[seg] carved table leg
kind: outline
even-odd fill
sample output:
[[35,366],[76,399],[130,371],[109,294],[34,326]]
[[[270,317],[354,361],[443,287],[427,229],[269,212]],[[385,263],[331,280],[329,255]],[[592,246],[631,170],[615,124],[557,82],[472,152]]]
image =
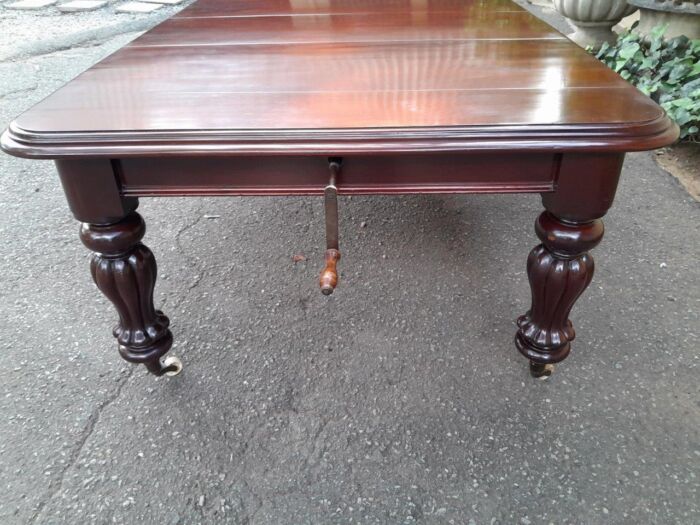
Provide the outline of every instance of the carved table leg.
[[140,242],[145,233],[145,223],[139,214],[133,211],[118,222],[105,225],[83,223],[80,230],[80,239],[92,251],[91,268],[93,279],[100,290],[113,304],[119,313],[119,322],[112,332],[118,341],[120,354],[127,361],[144,364],[150,372],[156,375],[176,375],[183,367],[175,356],[170,356],[161,362],[161,357],[169,351],[173,342],[172,334],[168,328],[169,320],[164,314],[153,307],[153,295],[157,270],[155,258],[150,250]]
[[570,342],[576,337],[569,315],[573,305],[590,283],[594,272],[593,259],[587,252],[599,243],[603,235],[603,222],[599,219],[583,222],[564,221],[546,210],[539,217],[536,223],[536,232],[542,243],[533,249],[528,259],[527,269],[532,295],[532,303],[529,311],[518,319],[519,329],[515,338],[517,348],[531,362],[531,373],[536,377],[544,377],[551,374],[553,364],[564,360],[570,352]]

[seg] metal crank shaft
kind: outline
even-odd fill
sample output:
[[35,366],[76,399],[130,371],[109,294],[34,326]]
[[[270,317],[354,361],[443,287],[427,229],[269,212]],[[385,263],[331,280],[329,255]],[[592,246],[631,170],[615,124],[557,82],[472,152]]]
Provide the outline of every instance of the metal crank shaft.
[[338,212],[337,189],[337,181],[341,168],[341,164],[340,160],[332,159],[329,164],[330,174],[329,182],[324,191],[325,224],[326,230],[326,240],[325,267],[321,273],[319,281],[321,290],[324,295],[328,295],[332,294],[338,283],[338,277],[337,264],[341,257],[339,249]]

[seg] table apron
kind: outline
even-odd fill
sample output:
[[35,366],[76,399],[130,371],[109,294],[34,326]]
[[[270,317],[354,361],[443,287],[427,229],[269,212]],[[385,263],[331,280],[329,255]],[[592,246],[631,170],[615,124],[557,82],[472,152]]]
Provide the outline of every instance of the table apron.
[[[342,158],[342,171],[337,183],[339,194],[483,193],[544,192],[553,191],[562,155],[553,152],[520,154],[501,152],[500,153],[383,155],[347,156]],[[251,157],[230,157],[128,158],[112,160],[113,165],[123,196],[147,196],[304,195],[322,195],[329,178],[328,157],[314,156],[283,156]]]

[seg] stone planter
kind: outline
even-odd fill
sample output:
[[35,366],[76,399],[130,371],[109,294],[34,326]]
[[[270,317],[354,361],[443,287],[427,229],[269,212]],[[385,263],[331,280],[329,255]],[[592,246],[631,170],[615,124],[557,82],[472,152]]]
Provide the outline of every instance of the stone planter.
[[700,39],[700,0],[627,0],[630,4],[640,8],[640,22],[637,30],[642,34],[649,35],[654,27],[667,24],[669,25],[664,35],[667,39],[680,35],[684,35],[692,39]]
[[636,11],[637,7],[628,4],[626,0],[554,0],[555,9],[565,17],[575,26],[576,32],[568,37],[582,47],[591,46],[597,47],[604,42],[613,43],[618,36],[611,30],[620,20]]

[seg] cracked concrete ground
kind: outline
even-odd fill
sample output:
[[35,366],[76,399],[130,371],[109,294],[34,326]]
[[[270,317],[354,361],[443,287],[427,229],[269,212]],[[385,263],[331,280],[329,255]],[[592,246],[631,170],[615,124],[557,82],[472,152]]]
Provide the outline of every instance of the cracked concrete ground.
[[[0,350],[4,364],[0,370],[0,524],[161,523],[317,524],[322,523],[537,523],[691,524],[699,522],[700,418],[697,345],[700,303],[700,209],[675,180],[658,168],[651,153],[629,155],[616,203],[606,219],[607,237],[594,253],[597,265],[595,280],[572,314],[579,333],[572,354],[548,382],[533,381],[512,343],[513,319],[528,307],[529,293],[524,270],[526,256],[536,241],[531,225],[542,207],[536,196],[367,197],[342,200],[342,284],[331,298],[321,297],[316,282],[324,250],[321,200],[308,198],[142,199],[141,210],[149,229],[145,240],[157,256],[161,273],[155,298],[171,318],[176,341],[174,351],[186,364],[181,377],[156,379],[120,360],[109,330],[116,314],[90,281],[87,259],[50,161],[28,161],[0,155],[1,251]],[[0,63],[0,123],[4,124],[70,78],[135,36],[126,33],[98,45]]]

